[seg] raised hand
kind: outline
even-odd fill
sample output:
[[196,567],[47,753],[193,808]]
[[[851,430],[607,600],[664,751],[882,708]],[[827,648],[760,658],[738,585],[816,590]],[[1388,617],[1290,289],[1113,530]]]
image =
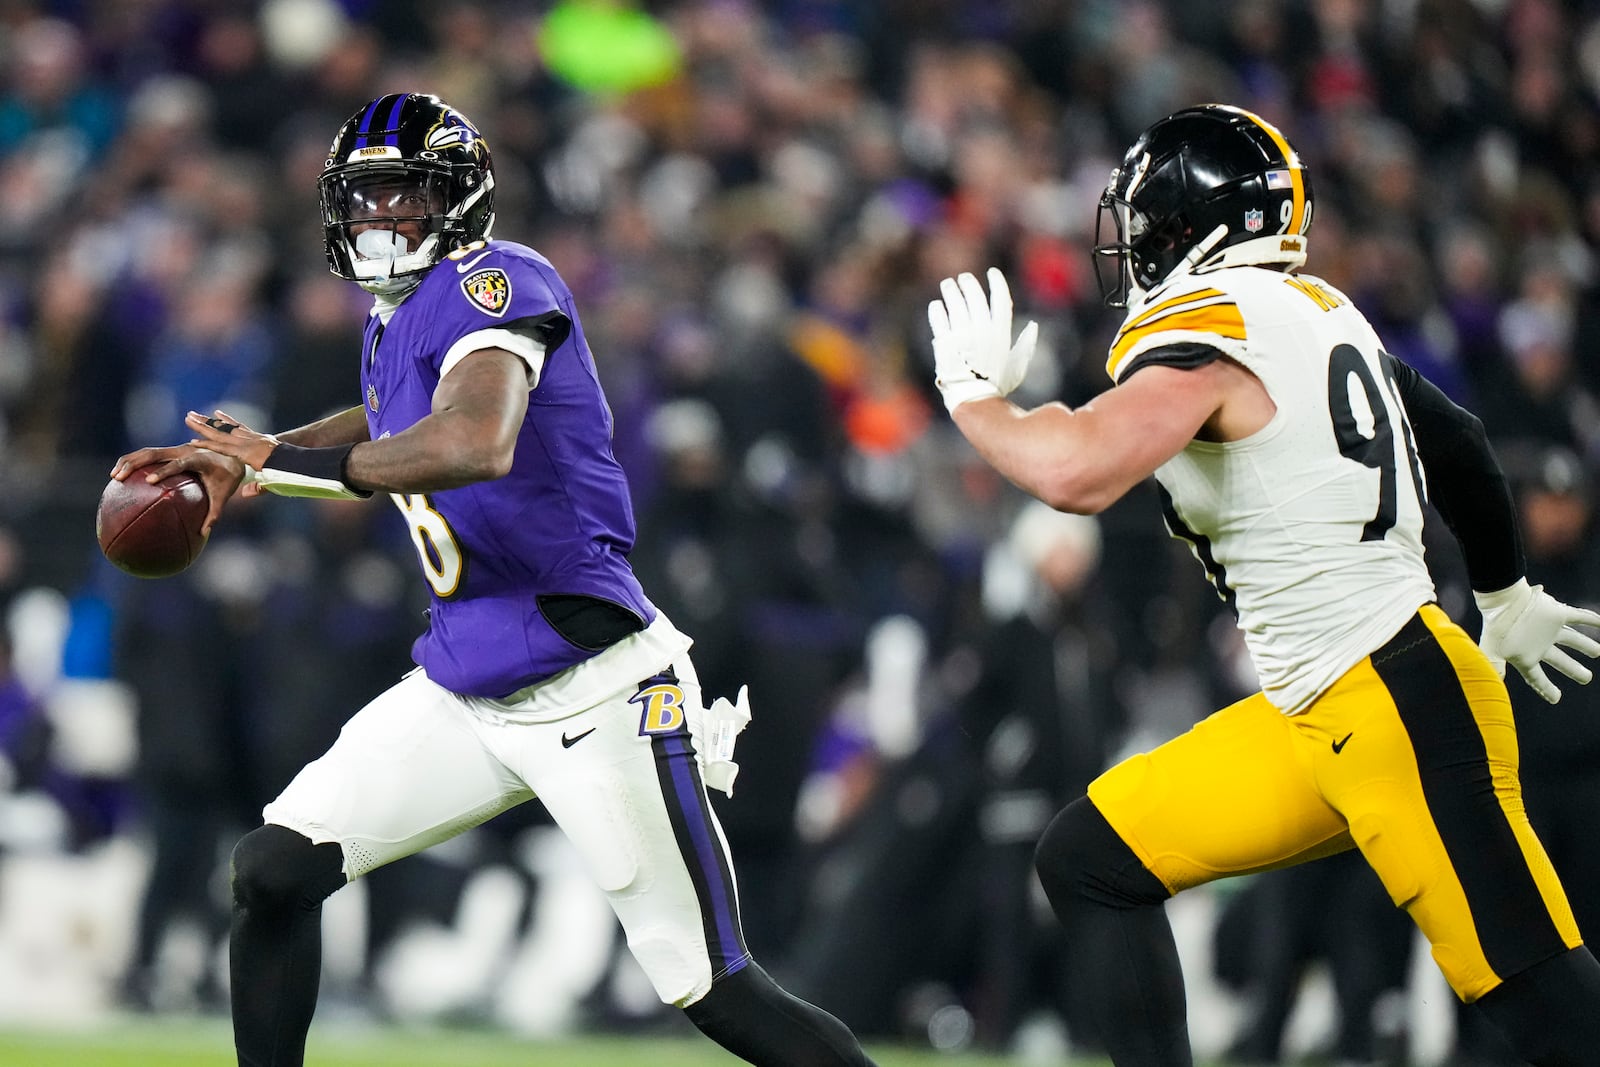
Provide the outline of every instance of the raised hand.
[[990,293],[986,296],[977,278],[969,272],[941,281],[941,299],[929,303],[929,316],[935,358],[936,382],[950,412],[970,400],[1006,396],[1023,381],[1037,342],[1038,324],[1029,321],[1013,343],[1011,336],[1013,305],[1008,285],[1001,270],[990,268],[987,272]]

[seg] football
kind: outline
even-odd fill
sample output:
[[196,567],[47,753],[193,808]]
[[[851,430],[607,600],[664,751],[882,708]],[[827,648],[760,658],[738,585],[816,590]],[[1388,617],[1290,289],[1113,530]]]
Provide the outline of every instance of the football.
[[111,480],[101,495],[96,517],[96,530],[100,548],[108,560],[122,570],[139,578],[162,578],[184,571],[198,556],[206,541],[201,532],[208,510],[208,499],[202,482],[191,472],[182,472],[152,484],[145,481],[148,467],[136,470],[123,481]]

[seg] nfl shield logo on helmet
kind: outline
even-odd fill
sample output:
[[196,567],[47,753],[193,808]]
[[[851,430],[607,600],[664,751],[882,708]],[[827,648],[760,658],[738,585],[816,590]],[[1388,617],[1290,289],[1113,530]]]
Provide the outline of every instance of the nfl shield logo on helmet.
[[1259,209],[1247,209],[1244,214],[1244,223],[1246,230],[1253,233],[1261,231],[1264,225],[1264,212]]
[[502,269],[488,268],[470,274],[461,281],[462,290],[468,298],[480,311],[497,318],[503,316],[508,306],[511,294],[511,285],[508,277]]

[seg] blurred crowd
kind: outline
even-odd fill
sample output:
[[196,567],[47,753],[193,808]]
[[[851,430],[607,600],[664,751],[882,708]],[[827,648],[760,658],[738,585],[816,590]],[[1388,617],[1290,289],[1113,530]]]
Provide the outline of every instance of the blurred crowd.
[[[1096,1047],[1060,942],[1028,872],[1032,842],[1053,812],[1118,755],[1153,745],[1257,686],[1224,608],[1162,525],[1148,486],[1094,519],[1049,513],[997,479],[950,427],[933,387],[925,310],[943,276],[1000,265],[1043,343],[1020,399],[1082,401],[1106,386],[1102,357],[1119,317],[1102,306],[1090,263],[1098,195],[1116,158],[1146,123],[1194,102],[1235,102],[1280,125],[1312,169],[1316,203],[1308,269],[1349,294],[1395,353],[1483,417],[1517,491],[1533,579],[1574,604],[1600,601],[1591,529],[1600,422],[1600,12],[1577,0],[442,0],[0,0],[0,611],[0,958],[0,987],[31,983],[16,940],[42,865],[115,854],[126,893],[94,972],[106,1004],[166,1010],[220,1005],[227,847],[352,712],[404,670],[423,604],[411,545],[383,503],[252,501],[234,505],[197,564],[177,579],[141,583],[104,564],[89,530],[111,460],[131,446],[184,440],[183,412],[223,407],[255,426],[286,429],[356,402],[356,353],[369,298],[326,272],[314,184],[334,129],[361,103],[396,89],[434,91],[478,122],[495,154],[499,235],[536,246],[571,284],[616,417],[615,450],[630,474],[640,530],[634,562],[654,600],[689,634],[708,694],[750,686],[755,722],[741,740],[738,800],[719,805],[740,868],[753,947],[790,985],[868,1034],[1014,1050],[1047,1031],[1077,1050]],[[369,1011],[405,1006],[528,1028],[653,1022],[613,943],[566,950],[565,1015],[536,967],[510,982],[512,949],[551,935],[540,910],[594,905],[565,893],[548,828],[533,804],[433,856],[404,861],[372,877],[340,994]],[[1220,903],[1208,960],[1242,1010],[1215,1043],[1245,1062],[1276,1062],[1307,969],[1330,972],[1340,1008],[1328,1048],[1352,1063],[1404,1055],[1408,929],[1358,860],[1250,880]],[[1600,694],[1572,687],[1552,710],[1516,682],[1528,804],[1587,930],[1600,925],[1590,813],[1600,809]],[[406,986],[398,959],[431,959],[416,930],[486,943],[472,980]],[[1472,622],[1459,558],[1443,530],[1429,532],[1444,607]],[[1506,1062],[1463,1025],[1458,1062]],[[178,967],[172,930],[187,923],[197,965]]]

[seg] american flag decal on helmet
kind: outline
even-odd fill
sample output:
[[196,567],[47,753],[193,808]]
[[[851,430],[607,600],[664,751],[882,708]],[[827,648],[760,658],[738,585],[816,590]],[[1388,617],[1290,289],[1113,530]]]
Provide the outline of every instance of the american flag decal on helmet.
[[1269,190],[1279,190],[1292,188],[1292,178],[1288,170],[1279,169],[1266,172],[1265,178],[1266,186]]

